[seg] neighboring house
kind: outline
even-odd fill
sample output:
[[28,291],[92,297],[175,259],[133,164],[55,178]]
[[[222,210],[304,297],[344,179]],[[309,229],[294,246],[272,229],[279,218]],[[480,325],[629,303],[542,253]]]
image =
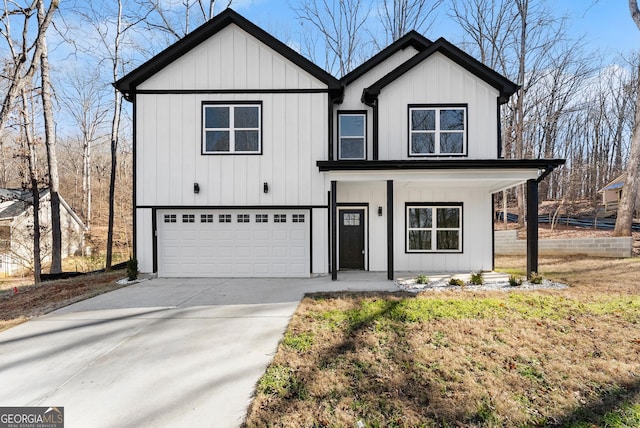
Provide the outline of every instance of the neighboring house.
[[[454,271],[490,270],[493,266],[493,194],[527,181],[530,194],[529,215],[537,216],[537,182],[564,160],[501,160],[500,106],[518,89],[516,85],[441,38],[434,43],[412,31],[339,80],[229,8],[114,84],[134,106],[134,162],[135,252],[142,272],[156,272],[161,276],[193,276],[302,277],[330,273],[335,280],[339,270],[386,271],[390,280],[396,271]],[[531,228],[530,269],[537,268],[537,229]]]
[[[623,173],[607,184],[597,192],[602,194],[602,206],[598,211],[598,215],[606,217],[617,215],[618,204],[619,204],[625,183],[626,173]],[[636,197],[635,216],[637,217],[640,210],[640,198]]]
[[[0,189],[0,275],[10,275],[25,269],[31,269],[33,265],[33,201],[32,192],[12,189]],[[86,227],[62,197],[60,197],[60,212],[62,239],[62,258],[82,253],[83,244]],[[43,262],[50,262],[51,258],[50,193],[48,189],[39,190],[39,216],[41,235],[41,258]]]
[[616,215],[619,201],[620,201],[626,175],[622,174],[610,182],[597,192],[602,194],[602,202],[603,208],[599,212],[600,215],[607,216]]

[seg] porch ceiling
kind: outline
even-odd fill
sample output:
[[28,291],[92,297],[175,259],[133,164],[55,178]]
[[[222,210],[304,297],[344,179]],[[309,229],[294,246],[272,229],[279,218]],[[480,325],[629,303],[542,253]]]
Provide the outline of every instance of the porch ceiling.
[[340,182],[394,181],[403,182],[427,182],[431,185],[438,185],[450,187],[461,187],[482,189],[487,192],[494,193],[510,188],[523,183],[530,179],[540,180],[556,167],[565,163],[564,159],[492,159],[486,160],[464,159],[436,159],[432,160],[372,161],[318,161],[317,166],[321,172],[326,172],[330,180]]
[[329,180],[340,182],[365,182],[378,181],[382,182],[390,180],[397,182],[428,182],[431,186],[454,187],[477,188],[490,193],[495,193],[523,183],[530,179],[537,179],[539,175],[538,169],[525,169],[517,170],[510,170],[425,170],[381,171],[328,171]]

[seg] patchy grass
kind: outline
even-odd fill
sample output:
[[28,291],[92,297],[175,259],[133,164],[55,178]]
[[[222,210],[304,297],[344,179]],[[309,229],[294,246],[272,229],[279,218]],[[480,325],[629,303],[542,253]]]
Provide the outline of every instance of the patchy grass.
[[[424,293],[316,294],[307,296],[298,309],[271,365],[259,383],[245,426],[330,427],[436,427],[444,426],[509,427],[537,426],[590,427],[640,427],[640,264],[637,259],[599,260],[576,258],[541,259],[541,272],[546,278],[570,284],[568,290],[513,292]],[[524,275],[524,268],[518,259],[498,259],[498,265],[509,267],[514,275]]]
[[23,285],[17,286],[19,292],[15,294],[12,288],[0,291],[0,332],[28,320],[76,302],[90,298],[103,293],[123,287],[114,281],[124,277],[123,271],[115,271],[107,273],[91,274],[70,279],[44,282],[38,285]]

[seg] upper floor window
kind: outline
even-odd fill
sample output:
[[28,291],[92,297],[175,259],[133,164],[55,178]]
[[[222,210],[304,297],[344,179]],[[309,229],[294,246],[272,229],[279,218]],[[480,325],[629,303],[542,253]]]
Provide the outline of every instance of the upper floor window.
[[339,159],[343,160],[362,160],[366,159],[366,113],[362,112],[338,112],[339,155]]
[[262,150],[261,141],[261,104],[257,103],[236,104],[228,103],[223,104],[213,103],[203,103],[203,154],[260,154]]
[[425,156],[434,155],[438,156],[465,155],[466,151],[467,110],[465,106],[409,106],[409,156]]

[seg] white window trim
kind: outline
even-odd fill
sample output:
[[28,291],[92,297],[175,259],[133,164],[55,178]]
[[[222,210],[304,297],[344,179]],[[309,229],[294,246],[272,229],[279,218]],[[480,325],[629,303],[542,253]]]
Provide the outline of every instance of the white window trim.
[[[206,102],[202,104],[202,154],[211,155],[240,154],[262,154],[262,103],[208,103]],[[234,123],[235,118],[234,109],[237,107],[256,107],[258,110],[258,128],[235,128]],[[216,107],[226,107],[230,109],[229,114],[229,128],[207,128],[205,125],[205,113],[207,108],[213,108]],[[254,131],[258,131],[258,149],[255,151],[235,151],[235,130]],[[206,131],[225,131],[229,132],[229,151],[208,151],[206,148]]]
[[[405,212],[405,217],[406,221],[405,228],[405,251],[408,253],[463,253],[463,208],[462,204],[444,204],[412,203],[406,205]],[[437,208],[446,208],[448,209],[455,208],[459,210],[459,216],[460,224],[458,228],[441,228],[437,227]],[[410,221],[409,210],[414,208],[432,209],[432,226],[429,228],[410,228]],[[410,231],[420,230],[431,231],[431,249],[410,249]],[[437,249],[437,231],[458,231],[458,249],[451,250],[443,249]]]
[[[339,160],[366,160],[367,152],[367,113],[358,113],[338,112],[338,144]],[[363,156],[358,158],[352,157],[342,157],[341,142],[343,138],[362,138],[363,142]],[[356,117],[363,117],[363,135],[342,135],[342,130],[340,126],[340,117],[347,117],[349,116]]]
[[[467,156],[467,141],[468,115],[467,106],[461,105],[448,106],[445,105],[441,106],[409,106],[408,123],[409,133],[408,146],[410,156]],[[464,130],[450,130],[440,131],[440,114],[441,110],[464,110]],[[412,130],[412,111],[432,110],[435,111],[435,130]],[[440,152],[440,136],[441,132],[450,133],[459,133],[463,135],[462,152]],[[412,152],[412,134],[434,134],[434,153],[428,153]]]

